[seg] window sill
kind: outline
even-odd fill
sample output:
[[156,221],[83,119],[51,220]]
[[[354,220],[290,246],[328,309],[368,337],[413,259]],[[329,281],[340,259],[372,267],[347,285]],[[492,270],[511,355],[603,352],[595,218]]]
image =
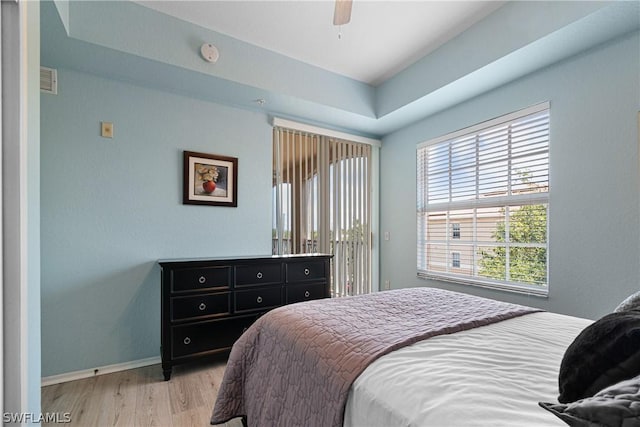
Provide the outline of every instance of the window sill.
[[462,278],[458,276],[452,276],[440,274],[432,274],[425,272],[418,272],[417,275],[420,279],[431,280],[445,281],[447,282],[496,290],[527,295],[528,296],[534,296],[542,298],[548,298],[548,286],[534,286],[513,284],[509,284],[488,280],[477,280],[466,278]]

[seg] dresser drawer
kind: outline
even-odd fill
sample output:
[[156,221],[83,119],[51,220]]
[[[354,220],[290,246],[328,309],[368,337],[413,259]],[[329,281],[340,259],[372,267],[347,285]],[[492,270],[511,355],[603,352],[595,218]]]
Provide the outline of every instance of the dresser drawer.
[[181,326],[175,326],[171,328],[172,353],[172,357],[177,358],[214,350],[221,350],[230,348],[237,339],[255,320],[256,316],[247,316],[239,318],[224,319]]
[[292,285],[286,288],[286,300],[287,304],[323,298],[327,297],[327,284],[317,283],[315,284],[308,284]]
[[229,287],[231,275],[231,267],[225,266],[223,267],[195,268],[176,269],[172,271],[171,284],[171,288],[172,292],[179,292],[215,288],[222,288]]
[[198,295],[199,296],[179,297],[175,297],[171,298],[171,320],[173,321],[201,317],[225,314],[230,314],[230,292],[223,293]]
[[312,260],[314,261],[293,262],[286,264],[287,278],[287,282],[298,282],[323,279],[326,279],[325,266],[325,262],[321,260]]
[[280,261],[274,263],[270,263],[251,265],[241,265],[237,266],[235,272],[236,272],[235,283],[237,287],[273,284],[277,284],[282,282],[282,270]]
[[237,312],[266,309],[276,307],[282,305],[282,289],[280,285],[276,287],[268,287],[243,291],[236,291],[235,296],[235,311]]

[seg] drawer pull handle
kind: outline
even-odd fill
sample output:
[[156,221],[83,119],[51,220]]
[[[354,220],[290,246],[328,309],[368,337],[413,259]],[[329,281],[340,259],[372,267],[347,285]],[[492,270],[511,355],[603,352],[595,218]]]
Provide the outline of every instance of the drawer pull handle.
[[206,308],[206,307],[205,303],[201,303],[198,308],[199,308],[200,311],[204,311]]
[[263,274],[262,272],[258,272],[256,276],[258,279],[262,279],[263,278]]
[[307,291],[305,291],[304,296],[305,298],[309,298],[310,297],[310,293],[307,289]]
[[307,268],[305,268],[304,271],[305,276],[308,276],[310,274],[310,270]]
[[256,300],[257,302],[258,303],[262,303],[263,299],[261,296],[258,296]]
[[200,284],[204,284],[206,282],[206,278],[204,276],[200,276],[198,280],[198,281]]
[[191,339],[188,337],[186,337],[183,342],[184,342],[185,345],[189,345],[191,343]]

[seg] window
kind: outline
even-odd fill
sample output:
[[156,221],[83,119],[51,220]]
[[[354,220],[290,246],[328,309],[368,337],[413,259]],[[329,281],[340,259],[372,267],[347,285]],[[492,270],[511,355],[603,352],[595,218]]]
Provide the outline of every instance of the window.
[[455,268],[459,268],[461,267],[460,262],[460,253],[458,252],[453,252],[452,255],[452,267]]
[[417,267],[418,276],[543,295],[547,295],[548,281],[548,231],[547,220],[549,205],[549,103],[544,103],[420,144],[417,148],[417,213],[418,251]]
[[452,238],[455,239],[460,239],[460,223],[453,223],[452,226]]

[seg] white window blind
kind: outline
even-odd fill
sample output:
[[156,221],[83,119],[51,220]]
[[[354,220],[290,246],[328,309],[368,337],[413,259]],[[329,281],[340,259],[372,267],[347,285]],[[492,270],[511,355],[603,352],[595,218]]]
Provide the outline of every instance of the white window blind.
[[273,151],[273,208],[274,220],[272,237],[274,254],[329,253],[333,255],[331,267],[332,296],[345,296],[371,292],[372,287],[371,194],[371,167],[372,145],[307,132],[274,126]]
[[417,149],[417,267],[419,276],[546,295],[548,286],[548,236],[549,180],[549,103],[544,103],[420,144]]

